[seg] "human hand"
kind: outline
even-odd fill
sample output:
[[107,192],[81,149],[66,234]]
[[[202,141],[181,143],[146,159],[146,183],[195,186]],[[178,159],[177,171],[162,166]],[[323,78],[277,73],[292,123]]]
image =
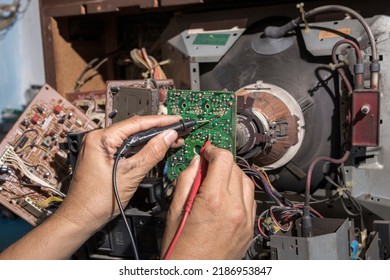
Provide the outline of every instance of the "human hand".
[[[96,230],[104,225],[120,212],[115,200],[112,183],[112,174],[114,155],[125,139],[131,135],[150,128],[169,125],[180,120],[180,116],[136,116],[113,125],[107,128],[93,131],[87,134],[83,141],[83,145],[79,155],[72,182],[68,195],[55,215],[60,215],[78,225]],[[141,181],[149,171],[160,161],[164,158],[166,152],[171,146],[176,147],[182,145],[182,139],[178,140],[177,131],[169,130],[153,138],[136,154],[129,158],[124,158],[119,161],[117,172],[117,182],[119,195],[124,208],[127,204]]]
[[[209,162],[206,176],[195,199],[193,206],[182,233],[171,255],[171,259],[240,259],[245,253],[249,246],[253,236],[253,228],[256,210],[256,204],[254,200],[254,184],[240,169],[235,163],[231,153],[213,146],[208,146],[204,153],[205,159]],[[188,196],[199,166],[199,157],[193,159],[189,167],[179,176],[173,200],[168,213],[167,224],[164,235],[161,256],[164,256],[181,220]]]

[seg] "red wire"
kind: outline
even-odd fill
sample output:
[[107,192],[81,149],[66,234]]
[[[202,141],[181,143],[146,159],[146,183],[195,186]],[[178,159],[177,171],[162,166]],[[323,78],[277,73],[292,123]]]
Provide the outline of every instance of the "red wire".
[[174,237],[165,255],[164,260],[169,260],[176,244],[184,228],[187,219],[192,209],[193,204],[196,196],[201,185],[206,175],[208,164],[207,160],[203,156],[204,151],[207,146],[211,145],[211,141],[206,141],[206,142],[200,151],[201,159],[197,174],[193,183],[186,205],[182,219]]
[[261,228],[261,215],[260,215],[257,222],[258,229],[260,233],[264,238],[269,239],[269,238],[264,232]]

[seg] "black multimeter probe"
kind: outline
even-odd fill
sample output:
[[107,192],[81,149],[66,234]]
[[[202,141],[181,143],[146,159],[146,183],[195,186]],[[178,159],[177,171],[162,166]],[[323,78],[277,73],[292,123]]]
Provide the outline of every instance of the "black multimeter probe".
[[114,156],[127,157],[130,153],[131,148],[145,143],[149,141],[152,138],[156,136],[169,129],[177,130],[175,131],[180,132],[184,132],[190,128],[194,127],[196,124],[201,123],[207,122],[209,121],[198,121],[194,119],[189,119],[185,120],[181,120],[178,122],[167,126],[161,127],[152,128],[135,134],[129,137],[124,141],[122,145]]

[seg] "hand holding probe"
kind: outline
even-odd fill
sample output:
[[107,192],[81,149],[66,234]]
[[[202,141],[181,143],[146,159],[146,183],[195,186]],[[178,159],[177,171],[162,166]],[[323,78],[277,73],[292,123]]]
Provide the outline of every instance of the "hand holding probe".
[[188,129],[193,127],[199,123],[209,122],[209,120],[205,120],[201,121],[193,119],[189,119],[185,120],[181,120],[176,123],[162,127],[158,127],[149,129],[132,135],[125,140],[122,145],[118,150],[115,156],[119,155],[121,157],[125,157],[129,156],[131,148],[147,142],[152,138],[156,136],[169,129],[177,130],[175,131],[180,132],[184,132]]
[[208,165],[208,161],[204,157],[204,151],[207,146],[211,145],[210,139],[208,139],[203,146],[200,151],[200,161],[197,173],[195,179],[193,183],[186,203],[184,211],[183,216],[180,223],[175,235],[172,240],[168,248],[166,254],[165,252],[164,260],[169,260],[172,254],[178,240],[184,228],[187,219],[192,209],[193,204],[196,196],[203,181],[206,176]]

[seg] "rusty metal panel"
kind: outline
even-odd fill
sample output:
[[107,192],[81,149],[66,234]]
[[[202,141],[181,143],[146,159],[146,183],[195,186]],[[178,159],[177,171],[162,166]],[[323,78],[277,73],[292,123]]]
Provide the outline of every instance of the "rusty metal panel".
[[352,96],[352,146],[362,146],[375,147],[379,145],[379,92],[372,90],[366,90],[362,91],[355,91]]

